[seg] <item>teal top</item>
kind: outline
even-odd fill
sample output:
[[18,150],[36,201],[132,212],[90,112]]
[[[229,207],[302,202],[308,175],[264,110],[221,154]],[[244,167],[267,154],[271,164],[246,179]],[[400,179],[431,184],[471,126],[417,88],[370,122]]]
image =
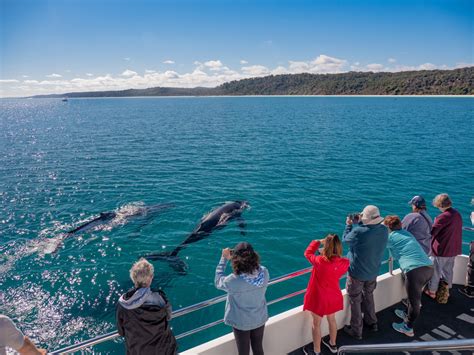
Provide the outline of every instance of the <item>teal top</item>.
[[401,268],[405,274],[414,269],[425,266],[432,266],[433,264],[413,235],[407,231],[402,229],[400,230],[393,231],[389,234],[387,247],[389,250],[393,258],[398,260]]

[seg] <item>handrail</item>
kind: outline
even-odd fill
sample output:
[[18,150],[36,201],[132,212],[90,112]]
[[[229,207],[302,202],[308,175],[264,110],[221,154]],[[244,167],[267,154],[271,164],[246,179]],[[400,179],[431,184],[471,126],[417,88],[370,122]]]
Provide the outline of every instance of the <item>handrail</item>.
[[[73,353],[86,348],[120,337],[117,331],[113,331],[60,349],[48,353],[53,355],[62,354]],[[222,302],[226,300],[227,295],[222,295],[185,307],[184,307],[172,312],[172,318],[176,318],[190,313]],[[312,267],[308,267],[275,278],[269,281],[268,285],[270,286],[311,272]],[[176,334],[176,339],[180,339],[217,325],[223,322],[223,318],[219,320],[212,322],[177,335]],[[271,305],[278,302],[291,298],[304,293],[307,289],[303,289],[281,297],[271,301],[267,302],[267,305]],[[393,274],[393,258],[389,257],[389,259],[383,261],[381,265],[389,264],[389,273]],[[470,245],[466,242],[462,242],[463,245]]]
[[417,342],[392,343],[380,344],[358,345],[349,345],[341,346],[338,350],[338,355],[342,355],[350,353],[380,353],[410,351],[410,352],[427,351],[434,351],[439,350],[443,351],[456,350],[469,350],[474,349],[474,339],[457,339],[455,340],[429,341]]
[[[116,330],[81,342],[52,352],[49,354],[63,354],[76,352],[85,348],[93,346],[106,341],[112,340],[120,336]],[[227,295],[222,295],[185,307],[184,307],[172,312],[172,318],[176,318],[190,313],[222,302],[227,299]],[[268,285],[270,286],[311,272],[312,267],[308,267],[275,278],[269,281]],[[220,320],[178,335],[177,334],[176,339],[179,339],[223,322]],[[269,305],[288,298],[290,297],[282,297],[282,298],[268,302]],[[305,292],[305,290],[301,290],[298,294]]]

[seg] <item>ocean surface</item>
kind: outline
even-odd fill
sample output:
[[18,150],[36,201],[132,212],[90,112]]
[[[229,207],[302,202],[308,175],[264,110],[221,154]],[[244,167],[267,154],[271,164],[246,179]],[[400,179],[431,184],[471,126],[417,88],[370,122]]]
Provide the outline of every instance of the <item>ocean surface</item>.
[[[11,316],[26,334],[43,346],[53,350],[115,329],[115,305],[121,293],[130,288],[129,268],[139,257],[152,252],[170,250],[184,240],[206,213],[227,201],[247,200],[252,208],[245,212],[246,234],[242,236],[235,220],[202,241],[189,245],[180,255],[189,267],[186,275],[178,274],[165,261],[155,261],[154,287],[161,287],[168,295],[175,310],[223,294],[213,287],[214,273],[222,248],[231,247],[241,240],[252,242],[273,277],[310,266],[303,256],[304,249],[312,239],[324,237],[329,232],[342,233],[346,214],[360,211],[367,203],[379,206],[382,214],[406,215],[410,209],[407,203],[413,195],[422,194],[429,202],[437,193],[448,192],[468,227],[474,192],[473,156],[474,152],[474,98],[268,97],[202,98],[69,99],[0,100],[0,312]],[[224,304],[220,304],[171,321],[176,334],[221,318]],[[116,218],[83,234],[65,238],[65,232],[106,211],[116,211]],[[179,341],[181,351],[231,330],[222,325]],[[305,288],[308,278],[301,277],[290,282],[270,287],[267,294],[268,300]],[[123,344],[118,341],[95,347],[95,353],[123,353]],[[302,303],[302,296],[269,307],[273,314]],[[161,211],[146,213],[146,206],[172,202],[174,207]],[[430,206],[429,213],[434,217],[439,212]],[[464,241],[474,238],[465,231]]]

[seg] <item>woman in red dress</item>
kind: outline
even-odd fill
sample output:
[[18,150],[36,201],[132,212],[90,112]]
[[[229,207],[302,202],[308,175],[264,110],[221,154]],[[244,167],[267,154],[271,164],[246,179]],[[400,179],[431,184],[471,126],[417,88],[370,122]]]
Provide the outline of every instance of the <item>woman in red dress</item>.
[[[321,341],[327,346],[332,353],[337,353],[336,341],[337,331],[337,326],[335,317],[335,313],[343,309],[343,297],[339,285],[340,278],[347,272],[349,265],[349,259],[341,257],[342,253],[342,245],[339,237],[335,234],[328,234],[325,239],[311,241],[304,254],[305,256],[313,266],[312,272],[304,299],[304,305],[303,309],[311,312],[313,319],[313,349],[302,348],[306,354],[320,353],[321,349]],[[321,331],[320,327],[323,316],[327,316],[330,334],[321,339]],[[320,256],[315,254],[322,243],[323,249]]]

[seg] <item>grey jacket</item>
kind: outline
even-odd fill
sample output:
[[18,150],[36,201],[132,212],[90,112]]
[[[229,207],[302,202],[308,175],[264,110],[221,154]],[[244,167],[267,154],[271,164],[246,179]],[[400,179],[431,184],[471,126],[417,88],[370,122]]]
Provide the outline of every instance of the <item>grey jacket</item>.
[[431,246],[431,230],[433,223],[431,218],[426,211],[422,210],[420,213],[416,212],[411,213],[405,216],[402,221],[402,228],[408,231],[415,237],[418,242],[422,247],[426,254],[430,254]]
[[215,284],[216,288],[227,292],[227,299],[225,308],[224,323],[239,330],[252,330],[264,325],[268,318],[267,306],[265,296],[266,291],[269,279],[269,275],[268,271],[264,266],[260,266],[258,270],[252,274],[245,274],[237,275],[233,273],[227,276],[225,274],[225,269],[228,261],[222,257],[216,269],[215,280]]

